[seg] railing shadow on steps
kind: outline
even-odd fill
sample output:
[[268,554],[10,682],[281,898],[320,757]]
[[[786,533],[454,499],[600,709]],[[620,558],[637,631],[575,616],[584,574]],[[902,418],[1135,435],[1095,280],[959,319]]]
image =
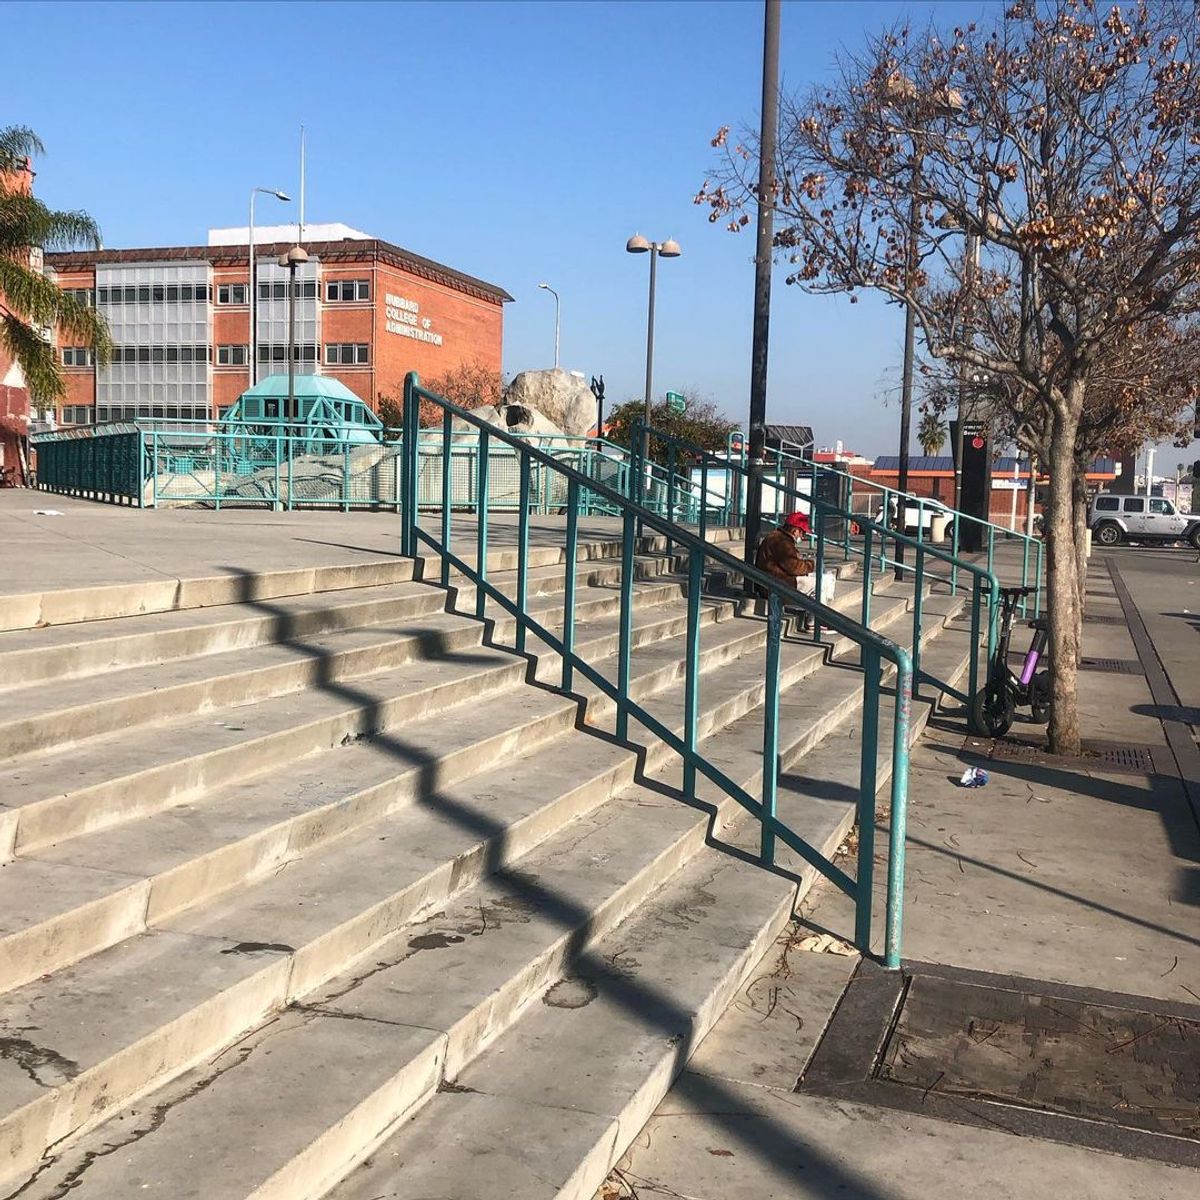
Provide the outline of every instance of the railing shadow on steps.
[[[864,954],[871,954],[878,724],[884,661],[895,671],[896,700],[893,709],[891,790],[884,962],[892,970],[900,966],[904,868],[904,843],[913,667],[909,653],[895,642],[746,564],[663,515],[654,512],[420,386],[416,373],[409,373],[405,383],[401,467],[402,553],[417,558],[423,545],[440,557],[442,586],[449,586],[452,570],[469,579],[476,588],[476,618],[486,619],[489,599],[516,620],[515,650],[523,654],[530,633],[561,656],[561,689],[571,692],[578,674],[615,704],[616,738],[627,743],[632,719],[682,758],[684,796],[695,801],[697,778],[701,775],[759,822],[761,861],[772,866],[778,840],[855,901],[855,943]],[[857,808],[859,835],[856,878],[852,878],[780,819],[776,810],[780,766],[779,715],[782,626],[785,607],[804,611],[860,648],[863,683],[863,730]],[[700,601],[706,565],[744,576],[767,595],[767,612],[763,694],[763,762],[761,796],[755,797],[702,754],[698,737],[700,685]],[[684,673],[684,721],[681,735],[630,696],[634,563],[638,532],[648,528],[686,551],[688,581]],[[616,681],[606,678],[575,650],[576,564],[579,555],[578,520],[581,492],[589,488],[620,514],[622,552]],[[452,534],[453,485],[449,454],[443,454],[441,519],[426,529],[418,501],[419,445],[431,435],[418,424],[422,400],[440,410],[443,447],[450,447],[454,421],[476,426],[480,434],[475,487],[478,509],[473,564],[455,550]],[[532,467],[558,472],[566,480],[563,616],[561,636],[530,615],[527,591]],[[487,579],[490,442],[500,442],[520,454],[516,596],[511,598]]]
[[[674,995],[647,982],[633,978],[590,946],[594,933],[592,912],[509,861],[505,828],[487,814],[457,801],[439,779],[435,760],[427,750],[400,736],[396,730],[379,729],[378,699],[368,691],[321,670],[316,688],[365,705],[359,733],[384,753],[419,767],[421,780],[414,790],[421,805],[458,826],[489,839],[487,849],[476,869],[479,876],[496,880],[570,932],[562,957],[573,974],[587,977],[605,1000],[658,1030],[671,1047],[670,1079],[684,1078],[681,1088],[686,1095],[703,1098],[710,1117],[731,1140],[764,1165],[786,1170],[802,1159],[813,1176],[865,1200],[889,1200],[868,1177],[783,1122],[761,1113],[746,1121],[743,1100],[728,1082],[715,1077],[681,1074],[698,1044],[695,1017]],[[254,573],[232,565],[223,568],[241,579],[239,602],[276,617],[287,644],[322,661],[324,650],[289,631],[286,609],[256,593]],[[746,860],[737,847],[713,838],[711,827],[705,842],[725,855]],[[673,790],[671,797],[716,816],[712,805]],[[321,1011],[299,996],[291,1002],[295,1010],[315,1016]],[[635,747],[638,765],[634,775],[644,786],[650,782],[640,775],[644,752]],[[371,974],[378,967],[369,959],[363,974]],[[454,651],[457,661],[470,658],[469,652]],[[593,727],[587,727],[590,736],[609,736]]]
[[[863,580],[860,623],[869,630],[872,617],[873,572],[877,565],[880,576],[890,567],[913,586],[912,648],[913,696],[918,697],[923,682],[969,707],[979,687],[981,639],[986,605],[986,663],[995,650],[999,612],[999,582],[990,564],[983,566],[924,540],[920,534],[915,538],[782,482],[772,481],[769,486],[776,490],[776,500],[786,502],[790,510],[809,514],[815,551],[815,600],[821,605],[825,569],[830,547],[836,547],[848,559],[861,559]],[[960,571],[971,577],[970,616],[970,651],[967,692],[921,668],[925,595],[930,584],[943,585],[950,596],[958,594]],[[742,522],[749,469],[659,429],[636,422],[632,438],[637,459],[649,458],[652,439],[665,449],[672,478],[679,459],[692,460],[701,474],[700,495],[713,494],[708,484],[709,471],[722,470],[734,486],[726,487],[726,506],[717,510],[717,516],[732,525]],[[821,640],[823,617],[816,613],[812,640]],[[927,558],[944,565],[943,573],[927,570]],[[852,524],[858,528],[862,540],[850,538]],[[637,500],[638,475],[631,473],[635,491],[631,498]],[[912,551],[912,561],[896,552],[900,548]]]

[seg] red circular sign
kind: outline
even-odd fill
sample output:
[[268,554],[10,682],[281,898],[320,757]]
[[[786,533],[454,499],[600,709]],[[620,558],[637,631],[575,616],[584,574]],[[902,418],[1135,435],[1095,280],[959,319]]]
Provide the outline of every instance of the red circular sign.
[[985,445],[985,440],[979,436],[975,436],[972,440],[972,448],[978,450],[983,449]]

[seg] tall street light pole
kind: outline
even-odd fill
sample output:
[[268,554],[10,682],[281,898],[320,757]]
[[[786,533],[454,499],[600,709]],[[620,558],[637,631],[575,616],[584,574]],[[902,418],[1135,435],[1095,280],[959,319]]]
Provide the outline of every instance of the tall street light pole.
[[257,296],[255,280],[255,260],[254,215],[256,194],[260,193],[270,195],[284,202],[290,201],[290,196],[280,190],[262,187],[255,187],[250,190],[248,238],[249,245],[248,260],[249,271],[247,289],[249,305],[249,354],[250,358],[249,377],[251,386],[257,383]]
[[279,257],[278,262],[281,267],[287,268],[289,273],[288,290],[289,333],[288,338],[288,386],[287,421],[291,424],[298,424],[298,415],[295,396],[296,348],[295,332],[296,322],[297,281],[296,276],[298,266],[308,261],[308,254],[301,246],[293,246],[287,253]]
[[644,407],[644,423],[648,428],[651,424],[651,414],[653,375],[653,348],[655,317],[656,261],[658,257],[671,258],[680,256],[681,250],[679,244],[671,238],[661,243],[651,242],[638,233],[628,240],[626,250],[630,253],[650,253],[650,265],[647,333],[647,350]]
[[[902,376],[898,476],[898,531],[903,532],[906,526],[907,501],[909,482],[911,424],[916,322],[915,308],[911,300],[905,306],[905,325]],[[907,282],[910,289],[915,275],[920,227],[919,193],[921,178],[921,153],[919,145],[914,145],[911,170],[909,226],[906,250],[906,264]],[[903,541],[897,541],[894,551],[896,561],[895,578],[901,580],[904,574],[905,547]]]
[[546,282],[539,282],[538,288],[547,291],[555,297],[555,334],[554,365],[555,369],[559,369],[560,361],[559,349],[560,345],[560,300],[558,292]]
[[[781,0],[765,0],[757,223],[749,418],[749,457],[747,477],[745,559],[748,564],[754,564],[761,532],[761,499],[766,430],[766,409],[773,232],[779,97],[779,51]],[[747,578],[745,585],[749,592],[751,585]]]

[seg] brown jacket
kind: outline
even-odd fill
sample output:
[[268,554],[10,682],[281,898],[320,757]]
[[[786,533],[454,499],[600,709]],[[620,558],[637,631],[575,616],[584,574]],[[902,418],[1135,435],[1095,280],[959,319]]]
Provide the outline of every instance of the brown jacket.
[[795,578],[812,573],[814,569],[813,560],[798,553],[795,541],[789,533],[780,528],[766,535],[760,543],[756,556],[755,566],[790,586],[794,586]]

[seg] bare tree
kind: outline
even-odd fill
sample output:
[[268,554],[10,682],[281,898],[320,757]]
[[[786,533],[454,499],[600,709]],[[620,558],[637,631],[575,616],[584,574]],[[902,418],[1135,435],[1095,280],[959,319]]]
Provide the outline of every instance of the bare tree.
[[[776,245],[794,265],[789,281],[816,293],[872,288],[913,307],[928,357],[988,374],[1013,407],[1014,423],[1039,444],[1051,472],[1046,533],[1055,706],[1049,734],[1053,750],[1070,753],[1080,748],[1075,679],[1082,619],[1075,541],[1084,462],[1128,415],[1089,406],[1089,390],[1138,358],[1154,329],[1178,329],[1200,310],[1200,35],[1191,0],[1165,0],[1098,10],[1090,0],[1014,3],[992,29],[894,30],[871,40],[862,54],[842,60],[837,82],[818,93],[787,101],[781,125]],[[717,175],[696,198],[711,207],[710,219],[741,229],[754,198],[753,140],[732,146],[724,129],[713,142],[723,149]],[[1140,409],[1135,387],[1128,402]]]

